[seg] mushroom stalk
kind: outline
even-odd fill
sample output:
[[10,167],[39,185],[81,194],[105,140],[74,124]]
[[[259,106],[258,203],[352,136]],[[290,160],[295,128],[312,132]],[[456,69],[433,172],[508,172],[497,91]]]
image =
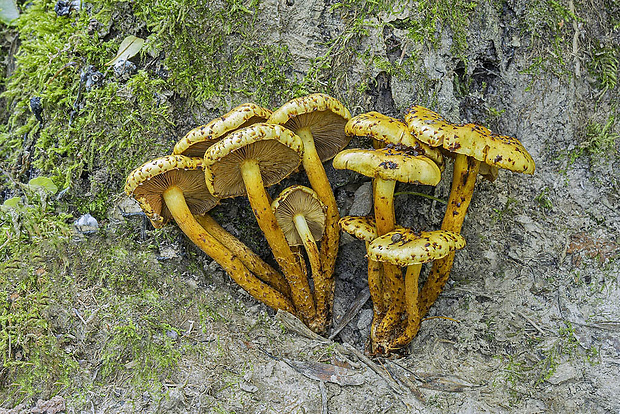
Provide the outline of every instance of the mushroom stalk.
[[289,284],[284,277],[263,260],[254,252],[220,225],[209,214],[201,215],[195,217],[199,224],[219,241],[223,245],[227,247],[233,255],[239,257],[246,267],[260,279],[274,288],[287,297],[291,297]]
[[180,228],[197,246],[224,268],[227,273],[242,287],[256,299],[275,309],[280,309],[295,313],[295,309],[292,303],[284,295],[255,277],[247,268],[237,256],[232,253],[214,237],[205,230],[195,219],[188,207],[182,190],[176,186],[172,186],[163,192],[163,197],[170,212]]
[[305,218],[302,214],[296,214],[293,218],[295,227],[298,233],[301,238],[309,260],[314,283],[315,301],[317,318],[316,325],[321,330],[325,328],[328,314],[328,281],[321,269],[321,264],[319,250],[313,237],[311,231]]
[[327,307],[327,314],[331,313],[331,304],[333,303],[334,285],[334,279],[333,275],[339,244],[340,230],[338,226],[339,213],[334,194],[325,172],[323,165],[316,151],[313,135],[308,128],[301,128],[295,132],[301,138],[304,150],[303,152],[302,163],[311,186],[317,194],[320,200],[324,203],[327,208],[325,223],[325,228],[321,244],[321,266],[323,278],[326,283],[320,288],[325,290],[325,292],[318,292],[315,285],[315,294],[326,298]]
[[[454,166],[452,186],[445,215],[442,224],[441,229],[460,233],[467,211],[469,205],[473,196],[473,192],[476,179],[480,166],[480,161],[462,154],[457,154]],[[435,261],[429,274],[428,278],[421,291],[418,305],[420,317],[424,316],[432,305],[436,300],[447,282],[454,260],[455,253],[453,252],[443,258]]]
[[315,320],[316,316],[314,301],[307,278],[304,277],[298,262],[291,250],[281,229],[278,224],[265,190],[258,161],[250,159],[241,163],[240,168],[250,204],[256,217],[258,223],[266,238],[268,243],[290,286],[293,302],[303,320],[308,324]]
[[[386,338],[400,321],[400,317],[404,309],[404,292],[405,288],[401,269],[397,266],[387,263],[383,263],[384,273],[384,301],[383,305],[387,312],[378,326],[376,332],[379,341]],[[393,197],[396,180],[387,180],[377,177],[374,184],[374,206],[377,231],[377,235],[380,236],[395,229],[395,217]]]
[[420,327],[420,314],[418,308],[418,282],[422,264],[414,264],[408,266],[405,276],[405,303],[407,314],[407,324],[405,330],[390,346],[391,349],[399,349],[409,344],[416,335]]
[[[372,344],[376,343],[376,331],[379,324],[385,315],[385,310],[383,290],[383,270],[382,263],[374,260],[368,259],[368,265],[367,267],[369,291],[373,305],[373,317],[370,335]],[[369,242],[366,241],[366,252],[368,249]]]

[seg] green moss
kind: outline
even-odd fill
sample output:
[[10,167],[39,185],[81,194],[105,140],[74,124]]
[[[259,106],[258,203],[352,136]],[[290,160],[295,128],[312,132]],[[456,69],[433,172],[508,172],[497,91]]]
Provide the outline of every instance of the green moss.
[[255,27],[256,19],[259,14],[259,0],[248,1],[230,0],[205,2],[196,0],[188,1],[165,0],[156,2],[137,2],[133,5],[136,16],[144,22],[151,33],[147,40],[155,50],[165,51],[164,61],[170,73],[169,81],[171,86],[183,96],[193,102],[201,103],[209,99],[220,100],[241,99],[254,101],[260,104],[271,106],[295,95],[300,86],[292,75],[292,59],[286,47],[265,44]]
[[[22,396],[42,392],[54,392],[69,384],[71,375],[77,366],[77,362],[66,355],[62,347],[62,340],[52,331],[46,312],[53,300],[54,276],[47,272],[43,256],[29,255],[30,263],[10,261],[0,264],[0,296],[7,299],[0,307],[0,352],[2,356],[2,373],[0,377],[0,400],[13,399],[19,400]],[[41,384],[47,384],[44,390]]]

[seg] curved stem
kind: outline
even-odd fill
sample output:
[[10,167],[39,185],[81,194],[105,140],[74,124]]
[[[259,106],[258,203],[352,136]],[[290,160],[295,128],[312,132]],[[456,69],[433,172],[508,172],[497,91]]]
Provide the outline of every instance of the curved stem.
[[273,212],[265,190],[259,166],[257,160],[246,160],[240,167],[248,196],[249,201],[260,228],[263,232],[268,243],[289,284],[294,305],[303,321],[308,325],[315,320],[316,316],[314,301],[309,284],[289,246]]
[[326,280],[322,271],[319,251],[306,220],[302,214],[298,214],[293,217],[294,224],[298,234],[302,240],[305,249],[310,263],[312,277],[314,282],[315,301],[317,318],[315,322],[316,328],[320,331],[324,331],[327,327],[328,306],[327,299],[328,280]]
[[[382,263],[368,259],[368,267],[367,267],[369,291],[373,305],[373,320],[372,320],[370,336],[372,345],[376,343],[376,331],[379,324],[385,315],[385,310],[383,292],[383,270]],[[366,251],[370,242],[366,241]]]
[[[460,233],[467,211],[469,205],[473,196],[473,191],[480,166],[480,162],[475,159],[461,154],[457,154],[454,167],[452,186],[445,215],[442,224],[441,229]],[[420,317],[424,316],[432,305],[436,300],[447,282],[454,260],[455,254],[454,252],[441,259],[435,261],[420,294],[419,305]]]
[[229,249],[233,255],[238,256],[248,269],[260,279],[274,288],[287,297],[291,298],[290,288],[285,278],[262,259],[258,255],[242,242],[231,234],[212,218],[209,214],[194,216],[200,225],[218,240],[223,245]]
[[390,349],[398,349],[408,345],[413,339],[419,330],[420,324],[420,316],[418,308],[418,282],[422,264],[415,264],[407,267],[407,270],[405,276],[405,300],[407,315],[407,324],[404,332],[390,344]]
[[275,309],[280,309],[295,313],[295,309],[291,301],[278,291],[263,282],[253,275],[236,255],[232,253],[214,237],[210,234],[197,222],[187,206],[183,192],[179,187],[174,186],[164,191],[163,197],[169,210],[182,231],[202,250],[220,265],[231,277],[237,283],[256,299]]
[[[295,132],[302,140],[304,149],[302,161],[304,169],[311,185],[321,201],[326,205],[327,209],[324,234],[321,243],[321,266],[323,277],[326,282],[324,287],[327,306],[328,306],[327,313],[331,315],[331,308],[333,304],[333,297],[335,284],[335,280],[333,276],[339,245],[340,231],[338,223],[340,217],[334,194],[321,161],[317,154],[312,134],[309,128],[301,128]],[[317,293],[315,290],[315,294],[323,295],[323,293]]]

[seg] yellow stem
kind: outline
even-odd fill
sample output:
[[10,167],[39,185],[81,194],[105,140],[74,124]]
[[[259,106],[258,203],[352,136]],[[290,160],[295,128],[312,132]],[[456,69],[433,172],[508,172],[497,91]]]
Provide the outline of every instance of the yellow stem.
[[313,296],[308,282],[291,250],[272,210],[264,186],[258,162],[254,160],[247,160],[240,167],[248,196],[249,201],[260,228],[263,232],[268,243],[289,284],[294,305],[303,321],[308,325],[315,320],[316,315]]
[[290,288],[285,278],[278,272],[265,262],[253,251],[230,233],[208,214],[195,216],[200,225],[218,240],[223,245],[229,249],[233,255],[238,256],[248,269],[263,281],[267,283],[287,297],[291,298]]
[[[379,324],[376,331],[377,346],[385,347],[389,340],[390,336],[394,335],[401,321],[401,317],[405,307],[405,287],[401,269],[397,266],[387,263],[383,263],[384,275],[384,308],[388,310]],[[393,197],[396,181],[392,180],[387,180],[377,177],[374,181],[374,209],[378,237],[395,229],[395,217]]]
[[314,288],[316,311],[317,316],[315,324],[318,331],[325,331],[327,327],[327,314],[328,310],[327,295],[327,281],[322,272],[319,250],[305,218],[302,214],[298,214],[293,217],[295,227],[304,245],[310,264],[312,276],[314,283]]
[[327,210],[324,233],[321,242],[320,253],[321,251],[321,264],[322,274],[326,282],[324,287],[327,306],[327,314],[331,315],[331,308],[333,304],[333,297],[335,284],[335,280],[333,276],[339,246],[340,230],[338,223],[340,217],[334,194],[321,161],[317,154],[312,133],[308,128],[301,128],[295,132],[302,140],[304,149],[302,161],[305,172],[312,187],[317,194],[319,198],[326,206]]
[[[371,326],[371,331],[370,335],[372,344],[376,343],[376,330],[379,324],[385,315],[384,299],[383,292],[383,270],[382,263],[369,259],[368,260],[368,280],[369,290],[373,306],[373,318]],[[368,250],[369,242],[366,242],[366,250]]]
[[170,212],[181,230],[202,250],[220,265],[231,277],[238,284],[256,299],[275,309],[280,309],[295,313],[295,308],[288,298],[260,280],[251,273],[238,257],[234,255],[214,237],[210,234],[197,222],[187,206],[183,192],[179,187],[173,186],[163,192],[163,197]]
[[[441,229],[460,233],[467,211],[469,205],[473,196],[474,187],[480,166],[480,162],[473,158],[464,155],[458,154],[455,161],[452,186],[447,208],[443,220]],[[455,254],[454,252],[441,259],[434,261],[432,268],[420,294],[419,305],[420,317],[424,316],[438,297],[447,282],[454,260]]]
[[404,332],[394,342],[390,344],[390,349],[398,349],[408,345],[413,339],[419,330],[420,324],[420,316],[418,308],[418,282],[422,264],[415,264],[407,267],[407,271],[405,277],[405,299],[407,314],[407,324]]

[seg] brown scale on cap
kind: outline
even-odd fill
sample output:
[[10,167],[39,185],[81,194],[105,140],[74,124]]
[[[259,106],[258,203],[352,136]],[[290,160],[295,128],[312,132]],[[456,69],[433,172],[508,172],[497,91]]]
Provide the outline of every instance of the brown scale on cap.
[[245,103],[234,108],[226,114],[192,130],[185,135],[175,146],[173,150],[173,154],[180,154],[188,156],[203,157],[206,150],[212,145],[233,131],[246,127],[255,123],[264,122],[268,119],[272,112],[269,110],[252,103]]
[[417,139],[410,133],[406,124],[394,118],[373,111],[359,115],[351,119],[346,125],[345,130],[348,135],[355,136],[364,136],[373,138],[401,151],[411,152],[415,155],[424,155],[430,158],[443,170],[444,164],[443,156],[440,151]]

